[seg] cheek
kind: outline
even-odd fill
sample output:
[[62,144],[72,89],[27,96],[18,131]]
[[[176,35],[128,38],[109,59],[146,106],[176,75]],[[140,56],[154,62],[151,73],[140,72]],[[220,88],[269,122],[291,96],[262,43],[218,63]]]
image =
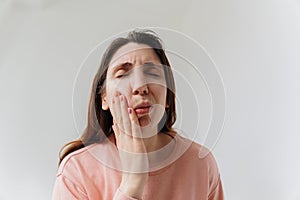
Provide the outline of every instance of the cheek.
[[166,100],[167,92],[167,88],[163,86],[154,86],[156,87],[152,88],[152,90],[155,94],[156,98],[160,103],[161,104],[165,104]]
[[112,86],[114,85],[108,84],[106,86],[106,99],[109,105],[110,105],[113,97],[116,92],[116,88],[114,87]]
[[123,82],[121,83],[111,82],[107,84],[106,89],[106,96],[108,101],[111,102],[113,97],[114,97],[117,92],[118,92],[126,96],[127,99],[130,93],[128,92],[130,92],[128,84],[127,84]]

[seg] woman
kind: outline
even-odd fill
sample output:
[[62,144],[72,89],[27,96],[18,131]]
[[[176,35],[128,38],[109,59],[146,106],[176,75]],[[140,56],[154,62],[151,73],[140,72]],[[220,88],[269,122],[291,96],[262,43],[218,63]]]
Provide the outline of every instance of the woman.
[[223,200],[223,192],[220,177],[216,163],[211,153],[207,153],[206,157],[200,159],[198,155],[200,151],[207,151],[204,147],[181,136],[172,127],[176,120],[175,103],[175,87],[174,80],[170,65],[160,40],[154,32],[147,30],[139,31],[135,30],[129,33],[126,38],[117,38],[110,45],[104,54],[98,71],[94,79],[89,105],[88,121],[86,129],[80,139],[66,144],[63,148],[53,194],[53,199],[88,199],[106,200],[113,199],[117,200],[144,199],[217,200]]

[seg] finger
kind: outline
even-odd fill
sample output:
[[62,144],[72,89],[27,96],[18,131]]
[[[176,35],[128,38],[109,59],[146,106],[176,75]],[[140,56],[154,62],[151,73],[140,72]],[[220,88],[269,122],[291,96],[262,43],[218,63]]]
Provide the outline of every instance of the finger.
[[117,124],[113,124],[115,125],[112,125],[113,131],[114,129],[115,136],[115,140],[117,148],[119,149],[119,144],[121,140],[122,142],[122,139],[120,139],[120,132]]
[[124,133],[130,136],[132,136],[131,123],[128,112],[128,105],[126,97],[124,95],[120,95],[120,102],[121,114],[123,123]]
[[109,109],[113,118],[113,124],[116,124],[117,123],[115,119],[116,119],[115,116],[116,115],[115,112],[115,101],[114,96],[111,100],[111,103]]
[[115,119],[115,120],[118,126],[119,133],[122,134],[124,129],[123,127],[123,123],[121,109],[119,94],[116,94],[114,97],[115,102],[114,111],[115,117],[114,115]]
[[141,128],[139,122],[138,118],[134,110],[135,109],[129,108],[128,113],[129,111],[129,116],[131,123],[132,136],[136,138],[142,138]]
[[114,131],[116,138],[116,140],[119,135],[119,132],[117,124],[113,124],[115,125],[112,125],[112,127]]

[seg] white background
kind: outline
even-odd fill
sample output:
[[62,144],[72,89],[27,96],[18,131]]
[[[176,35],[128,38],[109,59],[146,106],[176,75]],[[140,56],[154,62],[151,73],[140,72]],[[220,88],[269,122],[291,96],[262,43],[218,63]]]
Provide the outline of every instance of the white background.
[[218,163],[223,181],[226,199],[231,200],[244,200],[263,199],[282,200],[300,200],[300,130],[299,126],[300,112],[300,1],[292,0],[208,0],[166,1],[126,0],[121,1],[79,0],[0,0],[0,131],[1,135],[0,150],[0,200],[21,199],[50,199],[57,169],[58,151],[63,144],[78,137],[73,120],[72,111],[72,89],[78,68],[89,52],[99,43],[113,34],[136,27],[157,26],[178,30],[192,37],[204,46],[216,63],[223,77],[227,95],[227,116],[225,126],[221,137],[213,151]]

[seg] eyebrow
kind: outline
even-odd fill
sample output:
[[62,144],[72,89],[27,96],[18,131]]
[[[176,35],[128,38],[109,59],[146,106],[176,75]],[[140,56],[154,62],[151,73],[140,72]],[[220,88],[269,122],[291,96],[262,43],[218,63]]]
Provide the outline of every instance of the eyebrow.
[[[118,70],[123,69],[127,70],[133,66],[133,64],[129,62],[123,62],[125,63],[121,63],[116,65],[112,68],[112,74],[115,74]],[[148,67],[161,65],[161,63],[157,63],[150,61],[148,61],[142,64],[144,66],[148,66]]]

